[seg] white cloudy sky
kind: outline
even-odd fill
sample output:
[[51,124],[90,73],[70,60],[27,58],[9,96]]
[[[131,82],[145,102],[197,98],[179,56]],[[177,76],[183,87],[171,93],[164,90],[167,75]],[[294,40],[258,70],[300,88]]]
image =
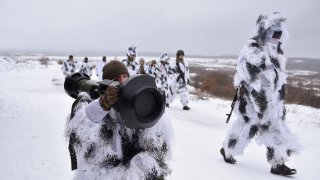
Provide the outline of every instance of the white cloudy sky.
[[203,55],[221,55],[230,54],[237,55],[243,45],[252,34],[257,17],[262,13],[281,12],[289,18],[286,24],[290,35],[290,39],[284,49],[287,56],[310,57],[320,58],[319,44],[320,40],[320,26],[318,18],[320,17],[320,0],[190,0],[0,0],[0,51],[13,50],[73,51],[105,51],[109,50],[120,51],[124,50],[131,44],[138,46],[138,51],[153,52],[166,52],[173,53],[178,49],[184,49],[186,54]]

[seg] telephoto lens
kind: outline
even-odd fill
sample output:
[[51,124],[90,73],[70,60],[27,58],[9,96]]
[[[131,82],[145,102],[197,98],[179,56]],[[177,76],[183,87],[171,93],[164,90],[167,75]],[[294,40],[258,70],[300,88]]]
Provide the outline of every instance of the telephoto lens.
[[127,128],[135,129],[140,127],[147,128],[152,127],[160,119],[164,112],[165,108],[165,96],[163,91],[159,91],[156,86],[154,78],[148,75],[136,75],[128,78],[120,87],[119,93],[120,91],[119,99],[117,105],[118,110],[121,114],[121,118],[125,121]]

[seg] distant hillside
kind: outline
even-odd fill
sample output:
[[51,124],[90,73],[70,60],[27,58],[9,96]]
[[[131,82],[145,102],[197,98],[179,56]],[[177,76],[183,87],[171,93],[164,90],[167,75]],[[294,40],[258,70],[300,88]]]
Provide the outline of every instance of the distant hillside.
[[299,58],[295,57],[293,58],[288,58],[287,67],[287,69],[292,70],[298,70],[311,71],[320,72],[320,59],[308,58]]
[[[109,56],[125,56],[126,51],[107,51],[109,50],[104,51],[100,50],[94,51],[71,51],[66,52],[60,51],[28,51],[24,50],[18,51],[1,51],[0,49],[0,55],[5,56],[67,56],[71,54],[75,56],[104,56],[102,55]],[[289,59],[288,57],[287,69],[289,70],[293,70],[314,71],[319,72],[320,70],[320,59],[312,58],[308,58],[290,57]],[[238,55],[226,55],[212,56],[196,55],[192,55],[186,54],[187,59],[188,58],[195,58],[218,59],[236,59]],[[159,57],[161,53],[159,52],[146,52],[140,51],[142,52],[138,52],[138,56],[146,56]],[[169,53],[168,52],[169,56],[173,57],[176,55],[173,53]]]

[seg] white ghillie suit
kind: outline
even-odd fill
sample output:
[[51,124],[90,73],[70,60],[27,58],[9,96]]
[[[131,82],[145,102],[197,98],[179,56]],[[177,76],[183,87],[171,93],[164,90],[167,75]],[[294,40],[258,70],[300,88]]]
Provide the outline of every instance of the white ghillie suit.
[[158,71],[156,79],[156,84],[158,84],[158,89],[164,91],[166,96],[166,102],[167,104],[172,103],[172,97],[174,94],[175,88],[174,90],[171,81],[170,83],[169,75],[173,75],[174,73],[174,67],[171,66],[170,62],[170,58],[166,53],[162,53],[160,57],[160,62],[157,69]]
[[[75,173],[74,179],[79,180],[134,180],[155,179],[157,178],[162,179],[166,176],[171,173],[168,162],[171,158],[172,148],[173,130],[168,117],[164,114],[154,127],[138,130],[129,129],[120,125],[120,121],[116,118],[116,112],[113,108],[108,112],[103,110],[99,104],[98,98],[88,105],[91,100],[88,94],[82,92],[78,98],[78,102],[66,124],[66,137],[71,140],[72,136],[77,162],[77,169]],[[96,118],[96,123],[91,122],[92,116],[101,118]],[[86,111],[92,112],[89,114]]]
[[107,62],[106,60],[105,62],[102,60],[98,62],[97,61],[95,70],[96,72],[97,77],[98,75],[99,80],[103,80],[102,77],[103,72],[102,71],[105,64],[106,66]]
[[62,65],[61,68],[61,70],[65,76],[65,77],[69,76],[74,73],[77,72],[79,72],[79,66],[77,62],[78,61],[72,60],[73,61],[69,60],[65,60]]
[[86,62],[82,62],[80,67],[80,71],[78,72],[82,72],[90,76],[91,78],[92,74],[92,65],[90,63]]
[[[188,63],[184,61],[183,63],[177,61],[174,68],[176,73],[176,82],[174,83],[172,83],[172,89],[175,89],[176,93],[173,93],[173,95],[175,94],[179,94],[180,96],[181,102],[184,107],[188,105],[189,101],[189,93],[187,88],[187,84],[188,84],[190,80],[189,69]],[[174,97],[173,98],[174,100]]]
[[[283,164],[287,161],[289,156],[298,151],[300,146],[297,138],[289,129],[286,123],[286,112],[284,103],[286,78],[285,69],[286,59],[281,48],[281,44],[288,36],[286,29],[282,25],[286,18],[277,13],[269,15],[260,16],[257,23],[256,35],[248,41],[247,45],[243,47],[237,60],[236,73],[234,77],[234,85],[238,90],[238,99],[234,107],[237,116],[237,120],[232,125],[228,131],[223,146],[225,153],[228,158],[241,154],[252,138],[256,136],[256,139],[259,144],[264,144],[267,148],[267,160],[273,167]],[[271,42],[276,38],[272,34],[277,34],[274,32],[283,32],[281,38],[275,43]]]

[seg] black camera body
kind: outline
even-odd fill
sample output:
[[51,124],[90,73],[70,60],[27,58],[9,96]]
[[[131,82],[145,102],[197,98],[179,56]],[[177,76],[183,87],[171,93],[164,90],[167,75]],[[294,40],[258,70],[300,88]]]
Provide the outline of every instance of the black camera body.
[[100,97],[104,93],[108,86],[114,86],[119,88],[119,94],[118,101],[113,107],[120,115],[122,120],[127,128],[136,129],[150,128],[155,125],[162,116],[164,112],[165,108],[165,97],[164,92],[158,90],[155,83],[155,79],[148,75],[138,75],[129,77],[126,81],[121,84],[117,81],[111,80],[105,80],[97,82],[98,81],[91,80],[87,74],[78,72],[73,74],[65,79],[64,87],[67,94],[76,99],[80,92],[85,92],[89,94],[92,99],[96,99]]

